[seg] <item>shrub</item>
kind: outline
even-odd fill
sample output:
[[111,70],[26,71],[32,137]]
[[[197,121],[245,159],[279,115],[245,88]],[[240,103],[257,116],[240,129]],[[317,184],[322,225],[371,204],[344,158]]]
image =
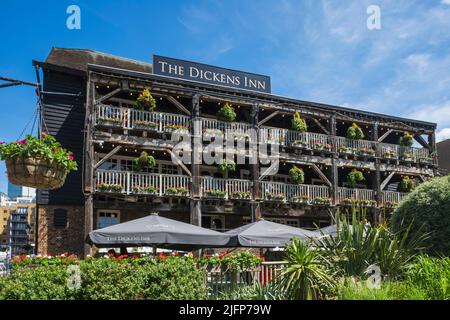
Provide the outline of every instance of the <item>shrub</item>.
[[156,101],[152,96],[149,89],[147,88],[145,89],[144,89],[142,93],[140,93],[136,101],[136,107],[141,110],[145,110],[152,111],[156,108]]
[[347,130],[347,137],[348,139],[357,140],[361,140],[365,138],[364,132],[362,130],[356,123],[352,123],[352,124]]
[[310,299],[320,299],[325,297],[324,292],[330,287],[334,287],[334,281],[327,269],[327,260],[323,259],[319,251],[310,247],[295,237],[286,249],[286,259],[288,264],[285,268],[281,270],[279,281],[281,286],[287,293],[290,298],[303,300]]
[[392,221],[394,230],[401,231],[401,225],[407,225],[412,224],[411,231],[411,235],[423,233],[428,233],[430,234],[425,244],[427,247],[427,252],[432,255],[439,255],[450,256],[450,228],[450,176],[435,178],[420,185],[404,199],[399,204],[396,208],[393,214]]
[[365,178],[362,172],[358,170],[354,169],[347,175],[347,182],[350,188],[355,188],[357,183],[360,182],[365,181]]
[[239,286],[235,289],[227,292],[223,292],[218,296],[218,300],[289,300],[287,294],[284,289],[277,284],[278,283],[271,282],[265,285],[265,286],[258,282],[254,285],[247,285]]
[[100,258],[96,260],[92,258],[80,261],[71,261],[80,268],[81,280],[81,288],[71,290],[67,287],[67,283],[69,275],[67,270],[69,261],[60,258],[26,259],[14,264],[13,272],[7,276],[0,277],[0,299],[86,299],[90,300],[143,299],[205,299],[207,291],[204,281],[204,271],[198,268],[192,258],[184,257],[173,257],[161,259],[137,258],[127,258],[123,256],[115,259]]
[[234,109],[229,103],[225,103],[219,110],[217,114],[219,120],[230,122],[233,122],[236,118],[236,113]]
[[145,151],[142,151],[139,157],[134,159],[133,160],[133,164],[136,169],[136,170],[141,171],[145,168],[152,168],[156,166],[156,161],[154,157],[150,155]]
[[232,172],[236,171],[236,163],[233,161],[224,159],[219,163],[218,168],[221,173]]
[[427,299],[450,299],[450,258],[444,258],[442,259],[425,256],[418,256],[409,271],[407,277],[409,283],[410,283],[419,290],[423,291]]
[[291,121],[292,125],[292,129],[299,132],[306,132],[308,128],[305,119],[302,118],[299,112],[295,112]]
[[304,183],[304,171],[300,168],[294,165],[290,170],[289,173],[291,179],[294,184],[300,184]]

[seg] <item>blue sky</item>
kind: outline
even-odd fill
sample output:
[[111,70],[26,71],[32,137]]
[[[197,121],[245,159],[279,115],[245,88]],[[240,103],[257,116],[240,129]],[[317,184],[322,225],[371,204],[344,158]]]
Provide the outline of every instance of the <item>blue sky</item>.
[[[31,59],[44,60],[52,46],[61,47],[87,48],[126,57],[150,62],[152,53],[271,75],[273,93],[303,99],[437,122],[439,139],[450,138],[450,0],[413,1],[409,0],[381,1],[372,0],[320,1],[277,0],[141,1],[136,0],[92,1],[21,1],[3,0],[0,4],[0,25],[2,44],[0,52],[0,75],[33,81],[35,77]],[[34,112],[36,100],[33,89],[29,87],[0,88],[0,140],[8,141],[17,139]],[[75,3],[81,8],[81,30],[66,29],[66,8]],[[367,6],[377,4],[381,10],[381,30],[367,30]],[[5,168],[3,162],[0,166],[0,191],[6,191]]]

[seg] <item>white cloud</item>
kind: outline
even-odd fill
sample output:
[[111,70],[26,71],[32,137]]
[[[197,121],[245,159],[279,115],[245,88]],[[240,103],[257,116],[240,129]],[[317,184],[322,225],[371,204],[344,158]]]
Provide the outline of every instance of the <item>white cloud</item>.
[[450,5],[450,0],[442,0],[441,3],[445,5]]
[[443,141],[449,139],[450,139],[450,128],[444,128],[442,129],[437,131],[436,134],[436,141],[438,142]]

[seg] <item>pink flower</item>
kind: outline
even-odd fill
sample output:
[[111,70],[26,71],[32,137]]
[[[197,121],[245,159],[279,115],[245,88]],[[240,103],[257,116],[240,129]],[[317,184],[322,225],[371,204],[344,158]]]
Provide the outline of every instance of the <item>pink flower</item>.
[[49,136],[48,135],[48,133],[46,132],[44,132],[40,135],[43,137]]
[[0,145],[5,144],[5,143],[6,142],[2,141],[1,140]]
[[18,142],[19,145],[22,145],[26,143],[27,139],[26,138]]
[[71,155],[67,155],[67,156],[70,160],[74,160],[74,157]]

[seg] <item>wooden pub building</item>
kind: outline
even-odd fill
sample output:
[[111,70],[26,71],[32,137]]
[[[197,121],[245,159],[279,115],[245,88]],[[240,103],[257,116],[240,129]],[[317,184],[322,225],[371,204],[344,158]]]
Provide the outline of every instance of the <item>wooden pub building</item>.
[[[435,134],[436,124],[370,112],[277,96],[270,93],[270,78],[258,75],[179,60],[155,56],[152,64],[123,58],[90,50],[53,48],[45,61],[33,61],[42,90],[43,113],[41,130],[55,136],[64,147],[73,152],[80,169],[69,174],[63,187],[52,191],[39,190],[37,202],[36,248],[39,254],[76,253],[80,255],[89,254],[91,248],[85,244],[86,234],[95,229],[138,218],[156,212],[163,216],[221,231],[234,228],[260,218],[306,229],[330,224],[330,212],[353,205],[366,207],[369,219],[375,223],[386,216],[406,194],[399,186],[409,183],[418,184],[435,175],[437,171]],[[258,142],[268,143],[279,147],[278,170],[273,174],[263,175],[259,161],[238,163],[234,171],[221,172],[216,164],[194,161],[186,164],[172,161],[174,144],[170,137],[174,129],[185,131],[191,136],[224,133],[224,141],[245,138],[247,130],[255,129]],[[156,102],[156,110],[148,111],[136,108],[136,98],[147,88]],[[143,150],[156,159],[156,166],[137,171],[133,161]],[[217,112],[226,103],[236,112],[236,120],[228,123],[218,119]],[[292,117],[297,112],[307,124],[307,132],[292,130]],[[289,172],[294,166],[304,171],[303,183],[294,183]],[[350,126],[361,129],[364,139],[348,139],[347,134]],[[399,142],[406,135],[413,138],[415,146],[400,146]],[[360,178],[350,184],[348,176],[356,171]],[[200,129],[194,129],[193,122],[200,123]],[[237,148],[247,158],[250,153]]]

